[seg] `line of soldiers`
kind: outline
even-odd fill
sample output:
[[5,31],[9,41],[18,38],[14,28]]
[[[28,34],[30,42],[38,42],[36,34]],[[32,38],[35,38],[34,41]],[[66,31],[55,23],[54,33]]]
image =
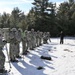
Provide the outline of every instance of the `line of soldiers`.
[[[22,31],[22,29],[21,28],[15,29],[17,28],[8,29],[10,28],[2,28],[4,29],[0,29],[1,32],[2,30],[2,34],[0,31],[0,50],[1,48],[0,53],[0,61],[1,59],[0,63],[3,63],[1,64],[0,65],[0,71],[4,69],[4,67],[5,57],[2,51],[2,49],[4,46],[6,42],[7,41],[7,43],[11,44],[9,46],[9,55],[8,56],[10,57],[9,61],[13,62],[17,62],[19,61],[15,58],[21,58],[20,53],[20,42],[22,42],[22,48],[23,46],[22,50],[23,48],[22,53],[23,55],[27,53],[28,50],[34,50],[34,48],[39,46],[43,44],[46,44],[48,39],[50,42],[50,33],[48,32],[44,32],[44,33],[39,31],[35,32],[34,29],[31,29],[31,31],[26,31],[28,30]],[[2,45],[1,41],[5,43]],[[3,39],[6,40],[6,41],[2,41]],[[1,55],[2,53],[3,55]]]

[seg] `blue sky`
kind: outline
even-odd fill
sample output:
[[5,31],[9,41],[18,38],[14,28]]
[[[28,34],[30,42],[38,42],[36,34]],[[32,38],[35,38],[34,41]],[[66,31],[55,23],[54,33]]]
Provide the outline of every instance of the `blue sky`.
[[[0,13],[2,14],[4,12],[11,13],[11,11],[12,11],[14,7],[18,7],[20,10],[24,11],[25,14],[27,14],[33,5],[31,3],[35,0],[0,0]],[[60,2],[66,1],[68,0],[49,0],[52,2],[57,2],[58,5]]]

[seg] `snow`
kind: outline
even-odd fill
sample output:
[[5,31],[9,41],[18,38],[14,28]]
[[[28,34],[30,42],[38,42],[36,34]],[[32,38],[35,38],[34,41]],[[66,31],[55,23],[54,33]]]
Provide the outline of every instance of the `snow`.
[[[17,59],[20,61],[17,63],[10,63],[12,68],[11,69],[10,75],[75,75],[75,38],[73,37],[66,37],[64,40],[64,44],[60,44],[59,42],[60,42],[59,38],[51,38],[51,42],[48,41],[49,44],[43,44],[42,46],[38,47],[37,47],[33,50],[29,50],[29,53],[28,54],[23,56],[24,55],[20,55],[23,57],[21,59]],[[6,57],[5,67],[8,71],[10,68],[8,61],[7,63],[8,59],[6,51],[6,47],[5,46],[3,51]],[[53,59],[51,60],[46,60],[39,58],[43,55],[44,56],[48,56],[49,58],[49,56]],[[40,70],[36,69],[40,66],[44,68]],[[7,44],[7,48],[9,52],[9,44]],[[20,49],[22,52],[22,46],[21,44]]]

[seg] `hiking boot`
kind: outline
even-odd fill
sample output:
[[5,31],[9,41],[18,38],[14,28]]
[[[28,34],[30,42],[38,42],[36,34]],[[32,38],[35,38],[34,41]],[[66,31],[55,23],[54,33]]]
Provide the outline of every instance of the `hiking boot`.
[[18,60],[14,59],[15,60],[12,59],[9,61],[14,62],[18,62]]
[[20,58],[22,57],[18,55],[17,57],[16,55],[16,58]]

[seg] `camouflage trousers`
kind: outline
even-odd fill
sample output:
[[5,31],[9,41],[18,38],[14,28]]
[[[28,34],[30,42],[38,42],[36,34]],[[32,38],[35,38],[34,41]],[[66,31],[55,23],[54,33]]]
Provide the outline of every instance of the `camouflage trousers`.
[[31,41],[29,40],[28,39],[27,44],[28,49],[32,48],[31,47]]
[[39,46],[39,38],[36,38],[36,46]]
[[28,47],[27,42],[26,41],[22,41],[23,49],[23,53],[25,53],[27,51]]
[[5,56],[3,52],[2,53],[2,48],[0,48],[0,69],[4,69],[5,60]]
[[19,44],[18,42],[16,45],[15,43],[15,47],[16,57],[19,56],[20,51]]
[[9,52],[10,56],[10,60],[13,59],[11,60],[15,60],[16,54],[16,45],[14,43],[10,43],[10,48]]

